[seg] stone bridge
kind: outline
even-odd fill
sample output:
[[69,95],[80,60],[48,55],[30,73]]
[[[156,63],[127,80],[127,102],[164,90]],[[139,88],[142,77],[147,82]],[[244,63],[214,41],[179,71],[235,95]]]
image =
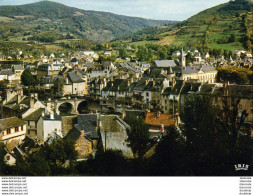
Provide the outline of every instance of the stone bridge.
[[60,106],[64,104],[70,104],[71,106],[71,114],[78,114],[78,108],[81,103],[84,102],[88,103],[88,100],[84,98],[80,99],[82,98],[65,98],[67,99],[63,98],[65,99],[57,99],[53,100],[49,99],[46,103],[47,107],[57,111],[59,111]]

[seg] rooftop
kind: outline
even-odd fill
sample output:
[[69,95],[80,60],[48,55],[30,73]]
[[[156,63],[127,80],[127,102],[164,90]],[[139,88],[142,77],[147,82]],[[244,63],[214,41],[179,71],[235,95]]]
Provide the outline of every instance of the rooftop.
[[17,127],[23,125],[27,124],[26,123],[26,122],[16,117],[10,117],[12,118],[8,118],[0,119],[0,130],[4,130],[10,128]]

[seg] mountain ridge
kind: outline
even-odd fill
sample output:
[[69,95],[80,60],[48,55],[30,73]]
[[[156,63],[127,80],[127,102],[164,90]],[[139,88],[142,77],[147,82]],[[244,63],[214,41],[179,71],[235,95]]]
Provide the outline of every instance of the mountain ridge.
[[[163,25],[167,23],[175,23],[175,21],[146,19],[138,17],[126,16],[115,14],[109,12],[105,12],[89,10],[85,10],[77,8],[64,5],[60,3],[49,1],[41,1],[39,2],[21,5],[10,5],[0,6],[0,17],[6,17],[16,20],[14,21],[8,21],[8,23],[15,22],[28,28],[22,30],[24,31],[31,31],[32,29],[37,27],[36,24],[40,24],[42,19],[45,24],[46,20],[44,19],[48,19],[48,23],[43,26],[51,26],[48,28],[56,30],[59,33],[69,33],[73,34],[76,38],[85,38],[89,40],[101,42],[104,41],[109,41],[113,39],[126,33],[132,33],[143,28],[151,26],[156,26]],[[54,29],[51,23],[49,22],[53,22],[56,27]]]

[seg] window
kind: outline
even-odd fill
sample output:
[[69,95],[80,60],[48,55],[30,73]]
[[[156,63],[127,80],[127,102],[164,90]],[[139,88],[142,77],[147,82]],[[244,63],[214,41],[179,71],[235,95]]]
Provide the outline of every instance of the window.
[[11,134],[11,129],[7,129],[7,135],[10,134]]
[[18,132],[19,130],[19,128],[17,127],[15,127],[15,132]]
[[149,96],[149,93],[147,91],[146,96]]
[[23,124],[21,127],[21,131],[23,131]]
[[10,155],[6,156],[6,160],[10,160],[10,156],[8,156]]
[[167,100],[165,100],[165,104],[167,104]]

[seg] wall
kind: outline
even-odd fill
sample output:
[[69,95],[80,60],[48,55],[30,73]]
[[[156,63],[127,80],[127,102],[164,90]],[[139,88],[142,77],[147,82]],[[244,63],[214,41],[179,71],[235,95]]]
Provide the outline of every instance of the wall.
[[15,132],[15,127],[14,127],[10,129],[11,131],[11,133],[7,135],[7,129],[2,131],[1,138],[0,136],[0,141],[11,141],[13,139],[24,139],[25,137],[27,126],[25,125],[23,125],[23,130],[21,130],[21,126],[17,127],[19,128],[19,132]]

